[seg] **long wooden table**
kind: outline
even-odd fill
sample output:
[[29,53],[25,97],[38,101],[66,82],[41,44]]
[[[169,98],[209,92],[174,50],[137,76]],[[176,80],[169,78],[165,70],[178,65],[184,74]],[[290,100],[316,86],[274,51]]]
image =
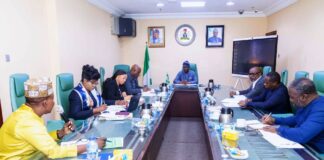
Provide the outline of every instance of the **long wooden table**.
[[[167,104],[165,112],[162,113],[161,118],[160,124],[156,125],[150,138],[148,139],[146,147],[142,150],[140,155],[136,158],[139,160],[141,159],[148,160],[152,160],[156,159],[158,153],[161,145],[163,141],[164,134],[168,125],[170,117],[196,117],[201,118],[201,122],[204,123],[199,94],[198,88],[192,89],[188,89],[182,88],[184,89],[175,89],[171,97],[171,98]],[[205,130],[206,144],[208,145],[208,149],[209,159],[212,159],[212,152],[211,148],[207,134],[207,130]]]
[[[162,113],[160,123],[156,124],[152,133],[150,137],[146,143],[146,147],[142,150],[140,155],[135,159],[140,159],[151,160],[155,159],[157,155],[163,140],[163,136],[168,124],[170,117],[200,117],[203,122],[204,121],[206,142],[208,146],[209,159],[220,160],[224,159],[222,155],[226,154],[222,146],[220,138],[214,130],[210,128],[208,120],[205,120],[206,116],[201,103],[198,88],[192,89],[180,88],[182,89],[175,89],[173,92],[169,101],[166,105],[166,111]],[[248,149],[251,155],[249,159],[270,159],[276,158],[287,159],[303,159],[312,160],[317,159],[313,154],[306,149],[277,149],[262,138],[260,135],[256,137],[247,135],[244,137],[242,137],[239,143],[242,143],[243,149]],[[236,118],[242,118],[242,116],[247,118],[252,117],[256,119],[260,118],[263,114],[254,109],[249,111],[236,108],[234,109],[237,115]],[[215,91],[215,97],[217,101],[220,105],[220,101],[228,96],[228,91],[224,91],[224,89],[220,89],[222,90]],[[267,150],[265,150],[252,145],[256,143],[248,141],[255,138],[256,138],[258,142],[266,147]],[[267,153],[257,153],[262,151],[267,152],[269,149],[273,155],[267,155]],[[261,157],[263,156],[270,156],[268,157]]]
[[[93,126],[87,133],[80,135],[69,135],[62,140],[64,141],[73,140],[81,138],[85,138],[90,135],[109,137],[124,137],[124,149],[133,149],[133,159],[142,160],[152,160],[156,159],[158,153],[163,140],[164,134],[167,128],[171,116],[172,117],[196,117],[201,118],[202,123],[204,123],[204,129],[205,139],[208,150],[208,159],[219,160],[223,159],[224,152],[219,135],[214,129],[210,127],[211,122],[209,121],[204,108],[200,103],[199,88],[192,88],[175,88],[165,103],[164,109],[155,120],[152,126],[148,127],[145,136],[141,136],[137,131],[132,128],[132,121],[98,121]],[[262,159],[272,159],[279,155],[285,157],[280,159],[291,159],[295,160],[304,159],[310,160],[317,159],[307,149],[277,149],[266,141],[260,136],[255,137],[247,135],[239,138],[239,143],[240,147],[249,150],[250,157],[249,159],[257,160]],[[259,112],[255,111],[241,110],[243,109],[235,108],[235,118],[253,118],[258,119]],[[215,91],[214,97],[216,98],[219,106],[222,99],[227,97],[229,90],[222,86],[221,89]],[[276,156],[263,157],[262,150],[256,146],[256,142],[263,147],[268,147],[269,150],[275,152]],[[107,149],[102,152],[112,152],[112,149]],[[135,117],[139,115],[138,110],[134,112]]]

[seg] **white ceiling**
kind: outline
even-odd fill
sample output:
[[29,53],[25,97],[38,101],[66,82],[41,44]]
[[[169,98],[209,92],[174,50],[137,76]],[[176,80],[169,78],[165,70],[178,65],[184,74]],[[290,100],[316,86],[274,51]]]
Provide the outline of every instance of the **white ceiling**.
[[[166,18],[175,17],[210,17],[217,16],[215,17],[242,16],[266,16],[274,13],[294,3],[299,0],[230,0],[236,4],[232,6],[226,6],[226,2],[231,1],[229,0],[88,0],[89,2],[106,11],[114,15],[127,17],[138,18],[159,18],[168,17]],[[206,6],[202,8],[181,8],[180,3],[182,1],[206,1]],[[164,7],[160,9],[155,5],[159,2],[164,3]],[[244,12],[241,16],[238,12],[238,10],[244,10]]]

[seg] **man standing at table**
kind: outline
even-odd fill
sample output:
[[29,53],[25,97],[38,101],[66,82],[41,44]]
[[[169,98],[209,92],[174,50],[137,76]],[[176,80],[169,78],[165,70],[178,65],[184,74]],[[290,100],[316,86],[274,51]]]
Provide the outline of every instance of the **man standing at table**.
[[137,64],[133,64],[135,65],[132,65],[130,72],[127,73],[127,79],[125,83],[127,95],[134,95],[139,94],[143,91],[147,91],[151,90],[149,88],[145,86],[143,87],[139,86],[138,82],[138,78],[141,72],[141,66],[140,68]]
[[301,78],[293,81],[289,88],[290,100],[298,109],[295,115],[290,117],[284,118],[274,118],[270,116],[266,115],[262,117],[262,122],[266,124],[277,124],[281,126],[278,128],[271,126],[263,128],[266,131],[276,133],[283,137],[296,142],[303,144],[308,144],[320,153],[324,153],[324,97],[318,95],[314,84],[312,81],[306,78]]
[[230,93],[230,97],[232,97],[234,95],[243,95],[247,97],[247,98],[251,98],[261,94],[263,92],[264,88],[264,77],[262,75],[262,71],[260,67],[252,67],[249,71],[249,79],[250,79],[252,83],[250,87],[248,89],[239,91],[231,91]]
[[183,62],[183,66],[182,71],[178,72],[177,76],[176,77],[173,82],[175,84],[198,84],[197,78],[195,72],[194,72],[189,69],[190,67],[190,63],[188,61],[184,61],[186,62]]
[[[30,159],[39,153],[39,151],[49,158],[51,159],[69,157],[76,157],[78,153],[82,153],[86,151],[86,145],[77,145],[75,144],[67,146],[59,146],[55,140],[61,139],[65,135],[69,133],[74,126],[71,121],[70,121],[64,125],[63,129],[48,133],[41,116],[45,114],[50,113],[54,105],[54,99],[52,83],[48,78],[42,79],[31,79],[24,83],[26,103],[19,107],[15,112],[10,115],[0,130],[0,159]],[[103,148],[106,139],[98,139],[97,141],[99,148]]]
[[289,98],[288,91],[285,85],[280,82],[280,75],[276,72],[271,72],[266,75],[264,85],[265,89],[261,94],[250,99],[247,99],[239,102],[240,107],[250,107],[263,110],[265,112],[269,113],[269,112],[277,114],[282,113],[291,113],[291,110]]

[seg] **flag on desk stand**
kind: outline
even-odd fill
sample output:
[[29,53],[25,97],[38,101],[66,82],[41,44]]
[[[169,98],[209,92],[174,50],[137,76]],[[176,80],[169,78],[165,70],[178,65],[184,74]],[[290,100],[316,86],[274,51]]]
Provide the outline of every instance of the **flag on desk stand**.
[[144,64],[143,79],[143,84],[144,86],[148,86],[152,85],[152,80],[150,76],[150,61],[148,49],[148,46],[146,45],[144,60]]

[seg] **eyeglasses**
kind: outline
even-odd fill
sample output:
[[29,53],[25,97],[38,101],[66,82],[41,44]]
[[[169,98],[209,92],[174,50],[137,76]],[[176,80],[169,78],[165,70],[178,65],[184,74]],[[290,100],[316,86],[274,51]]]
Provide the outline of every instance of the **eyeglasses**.
[[259,74],[261,72],[256,72],[258,73],[249,73],[250,76],[254,76]]
[[91,80],[89,81],[88,82],[95,86],[98,85],[98,81]]

